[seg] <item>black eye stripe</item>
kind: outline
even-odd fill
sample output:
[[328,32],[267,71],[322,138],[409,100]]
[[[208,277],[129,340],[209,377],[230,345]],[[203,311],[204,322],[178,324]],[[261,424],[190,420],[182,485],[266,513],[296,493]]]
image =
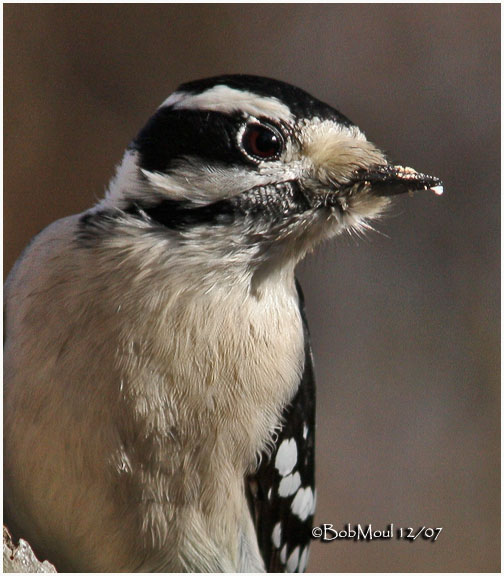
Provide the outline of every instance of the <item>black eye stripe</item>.
[[[232,114],[206,110],[173,109],[169,106],[158,110],[150,119],[130,145],[130,148],[139,152],[139,167],[154,172],[169,172],[181,158],[196,157],[209,164],[236,165],[256,165],[258,161],[278,158],[284,149],[286,133],[291,137],[291,127],[283,123],[279,126],[266,119],[251,119],[244,128],[245,118],[243,113],[238,112]],[[247,141],[246,137],[255,137]]]
[[139,164],[141,168],[151,171],[168,172],[175,162],[186,157],[197,157],[210,164],[219,164],[230,165],[237,164],[256,165],[255,161],[244,154],[237,142],[238,134],[243,125],[243,117],[242,113],[228,114],[205,110],[193,110],[165,108],[161,108],[151,118],[129,147],[138,151],[140,158]]

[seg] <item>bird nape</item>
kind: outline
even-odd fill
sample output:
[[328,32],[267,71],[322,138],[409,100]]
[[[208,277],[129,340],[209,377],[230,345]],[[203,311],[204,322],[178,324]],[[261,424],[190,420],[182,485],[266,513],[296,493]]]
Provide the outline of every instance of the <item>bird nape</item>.
[[303,571],[306,567],[314,512],[315,388],[310,342],[301,290],[294,277],[296,264],[319,243],[346,230],[364,231],[387,207],[395,194],[424,190],[443,191],[439,179],[390,163],[347,117],[298,88],[276,80],[244,75],[227,75],[184,84],[160,106],[128,148],[104,199],[86,212],[59,220],[40,233],[25,251],[7,280],[4,398],[4,493],[7,524],[15,534],[28,540],[39,556],[64,571],[246,571]]

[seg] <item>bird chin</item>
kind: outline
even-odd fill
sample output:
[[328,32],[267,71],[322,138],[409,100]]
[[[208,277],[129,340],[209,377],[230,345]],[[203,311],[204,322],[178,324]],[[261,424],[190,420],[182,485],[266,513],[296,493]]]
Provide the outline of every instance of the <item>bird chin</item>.
[[343,188],[338,190],[327,190],[310,194],[311,209],[301,217],[300,230],[305,238],[308,246],[313,247],[346,231],[354,231],[361,232],[370,228],[369,221],[380,217],[390,205],[391,201],[389,197],[374,194],[372,186],[360,183],[352,187]]
[[271,264],[280,260],[285,262],[292,261],[296,264],[325,241],[329,240],[344,232],[356,233],[361,234],[371,229],[370,221],[379,217],[391,203],[389,198],[367,194],[345,199],[335,193],[314,204],[312,208],[301,214],[294,215],[288,224],[284,223],[267,234],[264,256]]

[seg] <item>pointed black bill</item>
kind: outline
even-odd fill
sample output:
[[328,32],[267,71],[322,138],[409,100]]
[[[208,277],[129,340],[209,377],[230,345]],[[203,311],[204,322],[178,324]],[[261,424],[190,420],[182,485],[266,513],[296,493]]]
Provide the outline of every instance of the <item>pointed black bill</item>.
[[442,182],[439,178],[420,173],[411,168],[407,167],[390,165],[374,166],[368,170],[362,170],[357,172],[352,180],[356,183],[362,183],[370,187],[374,194],[381,196],[390,196],[405,193],[426,190],[432,190],[435,194],[440,195],[443,193],[443,186]]

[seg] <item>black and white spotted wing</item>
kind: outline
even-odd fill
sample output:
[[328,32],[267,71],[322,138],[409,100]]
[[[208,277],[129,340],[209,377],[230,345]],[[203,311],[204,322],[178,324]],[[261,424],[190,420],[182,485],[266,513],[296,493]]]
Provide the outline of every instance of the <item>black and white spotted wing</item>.
[[305,345],[305,363],[303,376],[298,390],[292,401],[286,408],[283,415],[284,425],[277,438],[274,449],[270,457],[265,456],[256,473],[248,478],[248,492],[260,548],[267,572],[304,572],[307,563],[315,504],[315,481],[314,466],[315,444],[315,382],[311,347],[304,307],[304,298],[298,282],[297,285],[300,309],[303,322]]

